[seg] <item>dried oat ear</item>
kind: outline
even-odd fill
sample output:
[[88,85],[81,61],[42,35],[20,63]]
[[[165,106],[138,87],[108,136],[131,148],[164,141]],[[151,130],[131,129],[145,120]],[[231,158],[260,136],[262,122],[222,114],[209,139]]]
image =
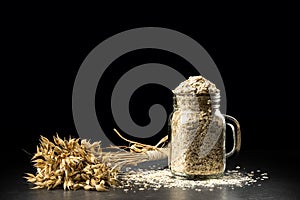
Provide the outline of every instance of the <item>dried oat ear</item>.
[[37,151],[32,158],[33,165],[36,170],[36,174],[26,173],[25,179],[31,184],[36,185],[31,189],[38,189],[43,188],[50,189],[54,189],[58,187],[63,187],[64,190],[76,190],[82,188],[86,190],[107,191],[109,186],[114,187],[118,186],[119,183],[117,179],[117,170],[110,167],[100,159],[101,157],[102,150],[99,142],[90,143],[90,141],[82,140],[80,144],[80,138],[61,139],[57,134],[53,138],[53,143],[44,136],[40,136],[40,143],[37,147]]
[[113,129],[114,131],[120,138],[129,143],[129,146],[125,148],[131,149],[129,150],[138,153],[149,151],[157,150],[158,146],[159,147],[163,148],[168,141],[168,135],[167,135],[160,140],[155,146],[150,145],[141,143],[134,141],[128,139],[124,137],[115,129]]

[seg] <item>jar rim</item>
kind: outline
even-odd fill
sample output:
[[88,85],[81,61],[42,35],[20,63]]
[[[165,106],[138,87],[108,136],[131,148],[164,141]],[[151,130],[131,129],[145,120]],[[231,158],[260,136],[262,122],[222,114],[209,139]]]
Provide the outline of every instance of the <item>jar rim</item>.
[[198,94],[194,93],[173,93],[174,96],[189,96],[193,97],[208,96],[214,96],[212,97],[220,96],[220,95],[219,91],[218,93],[202,93]]

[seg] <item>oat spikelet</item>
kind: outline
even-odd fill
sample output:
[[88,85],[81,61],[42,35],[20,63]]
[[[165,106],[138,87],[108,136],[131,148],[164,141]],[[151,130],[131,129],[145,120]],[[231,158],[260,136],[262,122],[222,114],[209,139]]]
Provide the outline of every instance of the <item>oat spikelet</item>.
[[[26,173],[24,178],[30,183],[36,185],[31,189],[41,189],[39,188],[53,189],[59,187],[63,187],[64,190],[76,190],[82,188],[86,190],[107,191],[109,186],[113,187],[117,186],[119,182],[117,179],[117,170],[109,167],[99,159],[102,152],[100,145],[100,142],[90,143],[89,141],[72,138],[66,139],[61,139],[57,134],[53,138],[53,143],[44,136],[40,136],[40,143],[37,147],[37,151],[32,158],[33,165],[36,170],[35,174]],[[95,157],[97,154],[97,160]]]

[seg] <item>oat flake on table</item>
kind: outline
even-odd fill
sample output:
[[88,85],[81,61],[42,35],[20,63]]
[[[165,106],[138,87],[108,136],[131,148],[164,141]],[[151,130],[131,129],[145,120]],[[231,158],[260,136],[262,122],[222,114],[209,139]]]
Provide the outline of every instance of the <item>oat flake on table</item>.
[[122,175],[123,188],[126,193],[130,190],[157,190],[161,188],[180,188],[184,190],[188,189],[192,189],[196,191],[200,191],[205,190],[213,191],[215,189],[221,189],[224,187],[228,187],[232,189],[253,185],[261,186],[262,184],[258,182],[268,179],[268,173],[264,173],[259,170],[249,172],[249,173],[241,171],[239,165],[233,170],[227,170],[222,177],[210,179],[200,180],[189,180],[173,176],[169,169],[140,169],[132,170],[131,171],[129,167],[126,172]]

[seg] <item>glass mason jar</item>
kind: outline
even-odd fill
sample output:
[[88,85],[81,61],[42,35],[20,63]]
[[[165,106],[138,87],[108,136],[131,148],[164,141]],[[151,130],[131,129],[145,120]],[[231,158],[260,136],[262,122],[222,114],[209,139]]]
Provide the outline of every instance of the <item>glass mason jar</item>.
[[[241,143],[241,135],[239,123],[236,119],[230,116],[222,114],[219,109],[220,107],[220,93],[219,91],[213,94],[174,94],[174,105],[173,103],[174,110],[172,114],[170,123],[171,129],[171,146],[169,163],[170,169],[173,174],[185,177],[189,179],[217,177],[224,173],[226,164],[226,158],[239,151]],[[232,129],[233,137],[233,149],[228,153],[226,153],[225,146],[226,123]],[[227,121],[232,121],[233,123],[225,122]]]

